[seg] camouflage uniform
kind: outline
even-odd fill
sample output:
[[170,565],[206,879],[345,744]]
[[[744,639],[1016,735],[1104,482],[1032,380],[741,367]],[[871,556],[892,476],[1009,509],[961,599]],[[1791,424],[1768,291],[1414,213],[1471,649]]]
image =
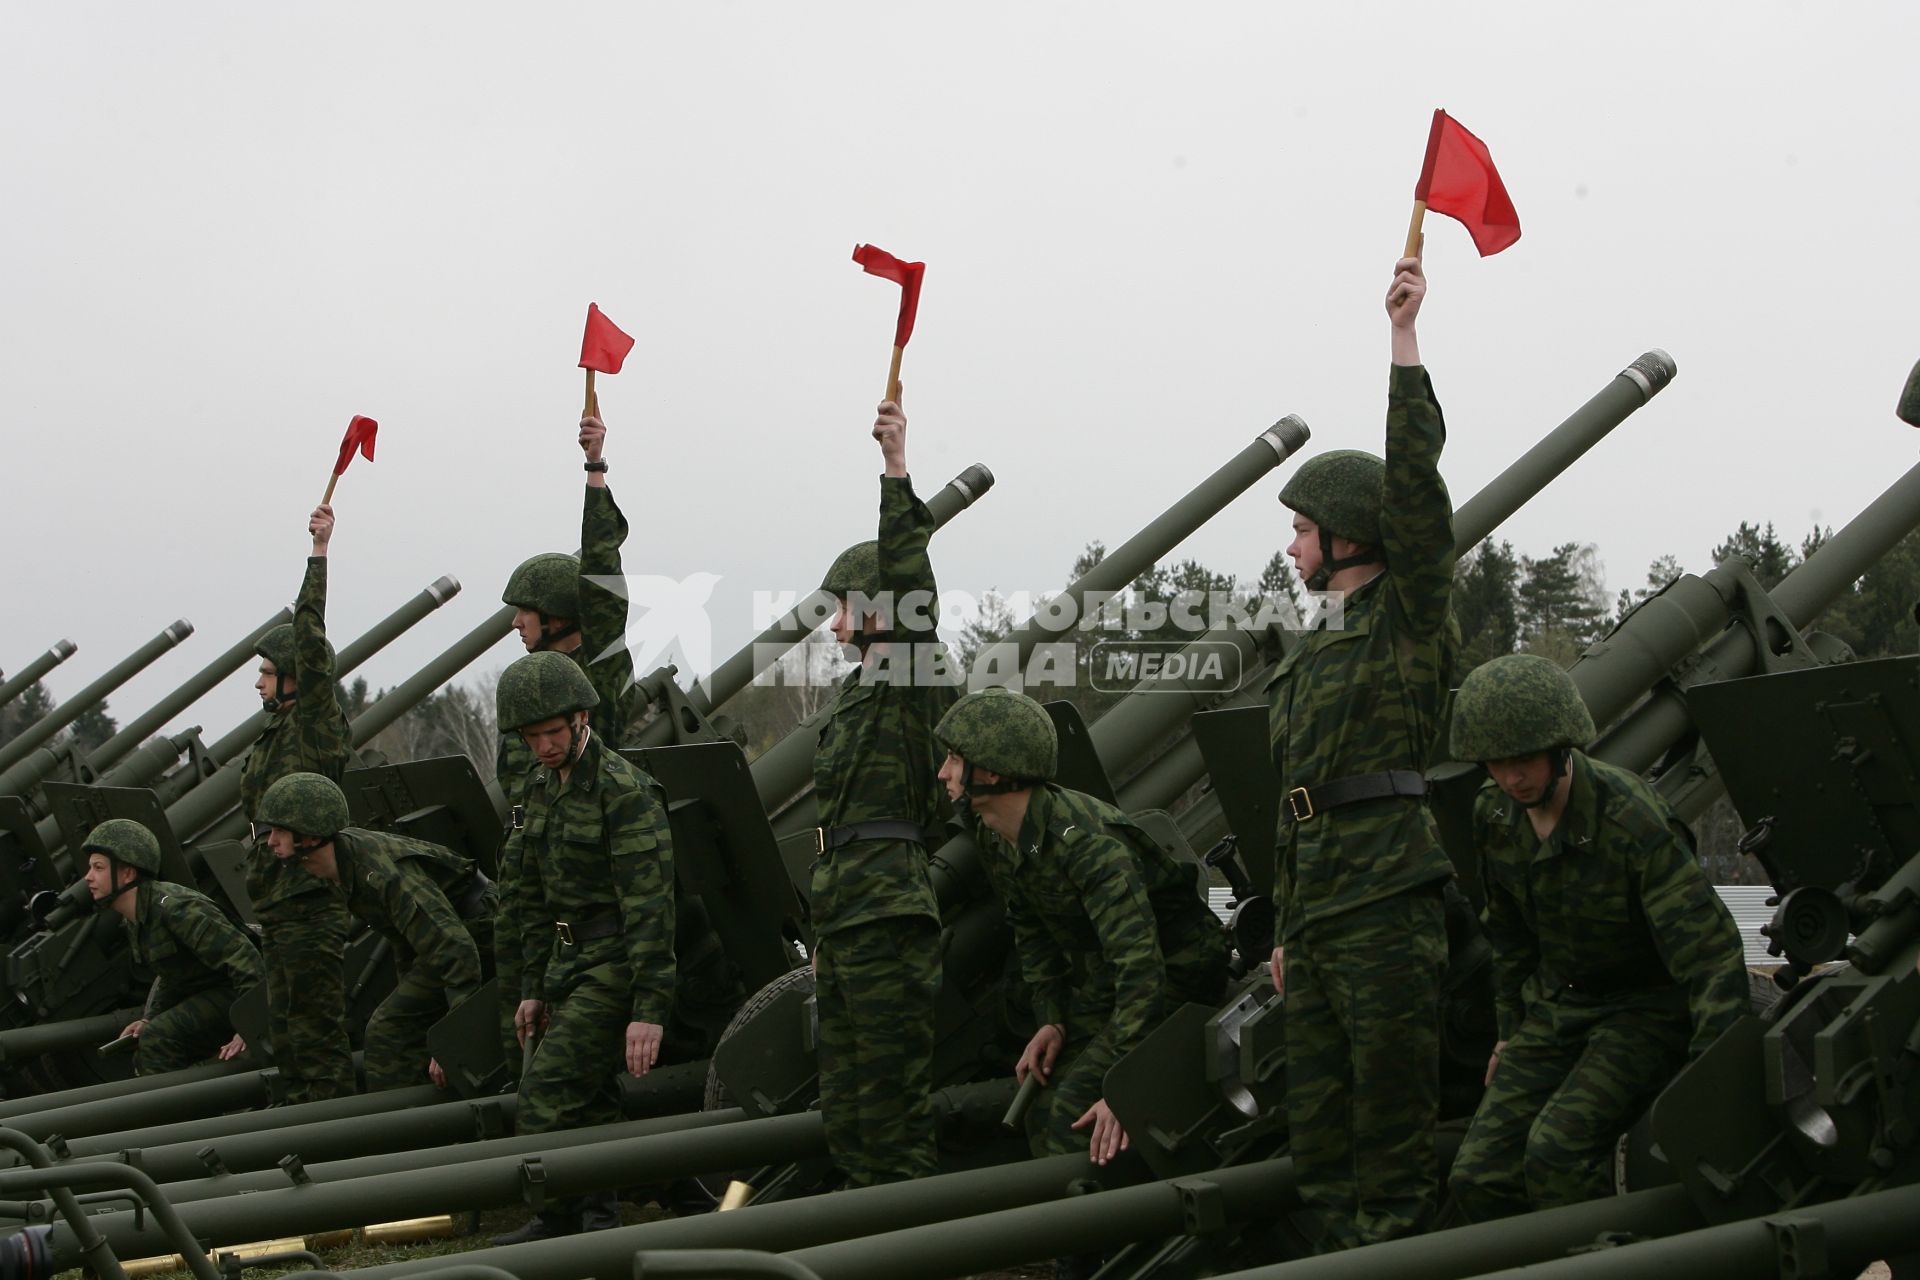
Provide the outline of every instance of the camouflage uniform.
[[1486,927],[1494,952],[1499,1037],[1507,1042],[1450,1176],[1450,1190],[1467,1218],[1476,1221],[1598,1198],[1611,1191],[1609,1156],[1616,1140],[1692,1053],[1700,1053],[1735,1021],[1748,1002],[1742,947],[1734,923],[1693,856],[1691,835],[1656,791],[1635,775],[1574,751],[1566,807],[1552,835],[1538,839],[1524,810],[1489,781],[1476,798],[1473,823],[1487,897]]
[[[1446,953],[1441,888],[1452,872],[1429,811],[1418,799],[1397,796],[1345,805],[1296,821],[1282,804],[1274,893],[1278,944],[1285,948],[1289,1129],[1299,1188],[1329,1250],[1407,1235],[1425,1226],[1433,1211],[1439,1176],[1433,1145],[1438,1104],[1439,988]],[[1445,426],[1424,367],[1391,368],[1379,536],[1385,571],[1345,596],[1344,629],[1302,633],[1269,684],[1272,755],[1284,793],[1389,770],[1424,771],[1444,716],[1459,635],[1450,608],[1455,543],[1449,497],[1438,470]]]
[[[394,834],[349,828],[332,837],[341,892],[348,910],[392,945],[398,974],[395,987],[370,1017],[364,1035],[364,1065],[369,1092],[423,1082],[429,1055],[427,1033],[449,1007],[470,994],[483,980],[482,964],[471,927],[451,901],[442,880],[455,887],[471,882],[475,870],[471,861],[438,846]],[[472,906],[482,927],[493,912],[492,894],[482,891]]]
[[1086,1150],[1089,1137],[1070,1128],[1101,1096],[1106,1071],[1179,1003],[1217,1003],[1227,975],[1229,948],[1223,929],[1197,893],[1194,867],[1174,860],[1122,811],[1084,793],[1047,784],[1032,788],[1017,848],[976,822],[975,836],[992,882],[1006,906],[1038,1024],[1058,1024],[1065,1031],[1065,1054],[1054,1070],[1045,1107],[1029,1111],[1037,1155]]
[[196,890],[165,881],[143,880],[135,890],[135,912],[127,933],[133,962],[155,973],[143,1016],[147,1020],[139,1036],[137,1072],[144,1075],[176,1070],[212,1056],[233,1034],[228,1008],[261,977],[261,958],[247,935],[227,919],[211,899]]
[[667,1025],[675,986],[675,906],[671,835],[662,792],[653,780],[590,733],[566,782],[554,771],[540,770],[530,780],[515,884],[505,904],[521,946],[519,998],[545,1001],[549,1024],[519,1085],[517,1130],[529,1134],[616,1121],[622,1116],[615,1076],[625,1058],[626,1029],[631,1021]]
[[[633,662],[625,641],[630,607],[626,597],[587,579],[623,577],[621,552],[629,527],[609,487],[586,486],[582,520],[578,622],[581,644],[567,654],[587,674],[601,700],[593,715],[594,732],[616,749],[624,740],[636,709]],[[514,1004],[510,994],[519,989],[520,942],[510,933],[511,914],[503,910],[495,923],[493,954],[501,993],[502,1028],[510,1071],[518,1071],[520,1056],[512,1026]],[[524,809],[527,789],[539,765],[517,732],[502,733],[495,771],[509,810]],[[502,897],[511,894],[518,878],[520,836],[510,827],[498,859]]]
[[[830,1153],[855,1187],[937,1172],[932,1102],[935,995],[940,977],[939,914],[923,845],[900,839],[856,839],[821,853],[812,870],[810,903],[816,950],[821,1105]],[[881,478],[877,593],[893,600],[891,640],[845,678],[823,728],[813,767],[818,821],[825,830],[872,821],[903,821],[937,831],[948,812],[932,730],[960,692],[944,676],[945,653],[936,643],[937,590],[927,548],[935,523],[906,476]]]
[[[245,875],[256,918],[262,927],[273,1055],[287,1103],[296,1103],[350,1095],[355,1091],[343,967],[351,922],[344,904],[326,883],[293,867],[283,867],[258,838],[249,854]],[[332,657],[325,638],[327,558],[312,556],[292,619],[297,688],[291,705],[272,717],[244,763],[241,781],[242,808],[251,823],[267,787],[294,772],[317,772],[338,784],[352,756],[351,730],[337,696]]]

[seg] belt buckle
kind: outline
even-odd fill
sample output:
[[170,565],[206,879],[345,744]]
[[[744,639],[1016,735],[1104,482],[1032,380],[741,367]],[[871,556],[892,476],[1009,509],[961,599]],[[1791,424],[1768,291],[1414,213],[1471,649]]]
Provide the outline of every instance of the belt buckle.
[[570,921],[556,921],[554,925],[557,937],[562,945],[572,947],[577,945]]
[[827,851],[827,839],[828,829],[823,827],[815,827],[813,830],[815,846],[815,859],[824,858]]
[[1291,789],[1286,795],[1286,800],[1291,816],[1295,822],[1302,822],[1311,819],[1315,814],[1308,789],[1302,786]]

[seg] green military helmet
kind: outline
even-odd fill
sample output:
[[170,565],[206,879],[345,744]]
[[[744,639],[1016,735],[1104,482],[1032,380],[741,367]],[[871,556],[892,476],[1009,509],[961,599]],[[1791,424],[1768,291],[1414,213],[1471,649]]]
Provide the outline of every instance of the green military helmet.
[[101,822],[92,829],[82,845],[82,854],[99,852],[120,863],[134,867],[147,874],[160,874],[162,857],[160,842],[146,826],[132,819],[116,818]]
[[1278,497],[1286,507],[1308,517],[1324,532],[1370,547],[1378,547],[1382,537],[1380,520],[1383,504],[1385,465],[1383,458],[1363,450],[1333,450],[1311,457],[1294,471]]
[[550,651],[530,653],[512,663],[501,675],[496,691],[498,726],[503,731],[510,731],[597,706],[599,696],[584,671],[567,655]]
[[857,592],[870,599],[877,597],[880,590],[878,548],[878,541],[868,540],[851,546],[840,554],[830,567],[821,584],[821,589],[843,599]]
[[1453,703],[1451,726],[1451,752],[1459,760],[1477,762],[1518,758],[1563,748],[1582,747],[1594,738],[1596,730],[1588,709],[1570,675],[1550,659],[1535,655],[1514,654],[1497,657],[1473,670],[1462,683]]
[[[268,630],[255,645],[255,653],[273,663],[277,674],[288,676],[297,675],[297,664],[295,630],[291,623],[282,623]],[[325,644],[330,666],[337,665],[337,654],[331,642]]]
[[578,619],[581,611],[579,589],[580,563],[576,556],[563,553],[544,553],[525,560],[512,573],[501,598],[503,603],[553,618]]
[[324,776],[309,772],[296,772],[281,778],[268,787],[259,804],[255,817],[257,824],[281,828],[310,839],[327,840],[349,825],[351,820],[347,800],[339,786]]
[[975,767],[987,769],[1004,777],[1040,781],[1051,781],[1057,769],[1058,739],[1054,723],[1039,703],[1023,694],[1001,687],[992,687],[964,694],[944,715],[934,730],[937,743]]

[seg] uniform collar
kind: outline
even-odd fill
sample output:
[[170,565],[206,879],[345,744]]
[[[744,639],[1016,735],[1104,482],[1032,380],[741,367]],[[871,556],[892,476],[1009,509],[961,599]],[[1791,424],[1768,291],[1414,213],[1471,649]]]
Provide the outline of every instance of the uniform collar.
[[[1570,749],[1568,766],[1569,790],[1568,801],[1554,830],[1541,845],[1555,853],[1571,848],[1585,848],[1598,836],[1601,809],[1596,792],[1597,783],[1591,761],[1579,749]],[[1506,810],[1509,824],[1519,840],[1535,839],[1526,809],[1493,784]]]
[[1037,854],[1051,827],[1056,806],[1055,787],[1053,783],[1044,783],[1031,788],[1026,812],[1019,834],[1019,842],[1013,851],[1017,862]]
[[558,770],[549,770],[549,776],[556,785],[566,789],[578,790],[590,793],[596,789],[601,763],[601,735],[595,732],[590,734],[567,781],[562,785]]

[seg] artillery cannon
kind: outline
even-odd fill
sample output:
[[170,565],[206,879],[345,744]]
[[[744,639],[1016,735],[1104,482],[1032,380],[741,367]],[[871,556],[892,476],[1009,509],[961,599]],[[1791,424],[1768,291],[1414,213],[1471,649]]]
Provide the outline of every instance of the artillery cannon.
[[77,652],[77,647],[71,639],[62,639],[11,676],[0,682],[0,709],[4,707],[38,681],[49,671]]
[[10,779],[10,771],[31,752],[82,715],[102,702],[116,689],[194,632],[192,624],[183,618],[177,620],[65,702],[55,707],[0,748],[0,791],[16,790]]

